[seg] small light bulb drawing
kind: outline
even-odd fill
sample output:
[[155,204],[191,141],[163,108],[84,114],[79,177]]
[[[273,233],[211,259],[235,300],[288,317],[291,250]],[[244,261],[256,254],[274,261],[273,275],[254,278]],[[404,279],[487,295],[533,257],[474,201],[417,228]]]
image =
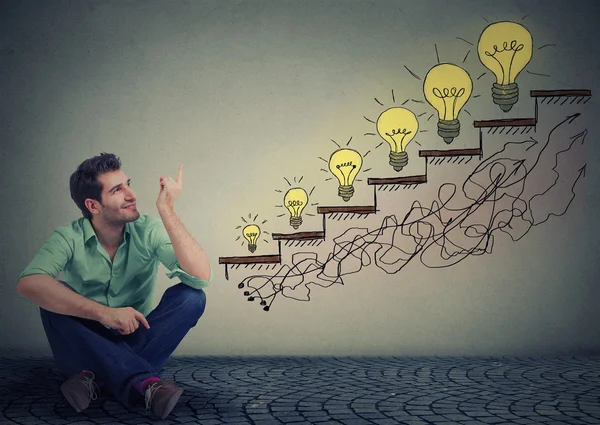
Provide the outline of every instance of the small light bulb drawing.
[[519,90],[515,80],[532,58],[533,42],[531,34],[523,25],[512,22],[504,21],[491,24],[484,29],[478,42],[478,53],[480,60],[485,67],[495,74],[496,80],[492,87],[492,99],[504,112],[508,112],[518,100]]
[[405,108],[399,107],[392,107],[381,113],[376,124],[378,133],[390,146],[389,163],[396,172],[401,171],[408,162],[408,155],[405,151],[406,146],[410,143],[417,133],[419,126],[416,115],[411,111]]
[[254,253],[256,249],[256,243],[261,233],[260,229],[257,225],[251,224],[244,227],[242,231],[242,235],[248,242],[248,250],[252,253]]
[[331,172],[337,179],[339,183],[338,194],[346,203],[353,196],[354,192],[353,182],[362,166],[362,156],[356,151],[345,147],[334,152],[331,156],[329,162],[329,168]]
[[438,114],[438,135],[449,145],[460,133],[460,123],[458,116],[461,110],[471,96],[473,85],[472,80],[468,73],[462,68],[456,65],[448,63],[442,63],[431,68],[424,79],[423,91],[426,99],[431,106],[437,110]]
[[288,190],[284,198],[284,205],[290,213],[290,224],[294,229],[298,229],[298,228],[302,223],[302,218],[301,214],[308,202],[308,196],[306,192],[303,188],[297,187]]

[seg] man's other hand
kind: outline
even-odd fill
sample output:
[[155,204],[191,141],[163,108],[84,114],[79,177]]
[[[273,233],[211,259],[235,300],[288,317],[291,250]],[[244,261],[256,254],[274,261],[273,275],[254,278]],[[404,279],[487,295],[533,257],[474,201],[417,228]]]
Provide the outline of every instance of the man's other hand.
[[143,314],[131,307],[116,308],[106,307],[101,316],[99,322],[108,327],[118,330],[121,334],[125,335],[133,333],[139,327],[139,323],[142,323],[147,329],[151,328]]

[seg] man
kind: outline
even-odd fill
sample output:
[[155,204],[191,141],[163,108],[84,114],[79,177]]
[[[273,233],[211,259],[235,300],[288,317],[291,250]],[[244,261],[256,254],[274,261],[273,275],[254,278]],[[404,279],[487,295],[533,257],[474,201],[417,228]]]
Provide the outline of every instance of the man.
[[[121,160],[113,154],[104,153],[82,162],[70,178],[71,197],[84,215],[67,226],[57,228],[19,277],[17,291],[39,306],[42,323],[59,370],[68,378],[61,386],[61,391],[70,405],[79,412],[87,408],[103,386],[126,406],[130,406],[130,395],[138,393],[157,417],[165,419],[175,406],[183,390],[173,383],[160,379],[158,374],[165,362],[204,312],[206,299],[203,289],[212,281],[213,273],[206,254],[184,227],[174,209],[174,203],[182,190],[182,164],[176,179],[160,177],[160,187],[156,205],[160,219],[140,214],[136,207],[136,196],[125,173],[121,169]],[[181,282],[167,289],[157,307],[152,310],[152,297],[159,262],[170,270],[169,278],[177,277]],[[57,281],[56,276],[62,271],[66,281]]]

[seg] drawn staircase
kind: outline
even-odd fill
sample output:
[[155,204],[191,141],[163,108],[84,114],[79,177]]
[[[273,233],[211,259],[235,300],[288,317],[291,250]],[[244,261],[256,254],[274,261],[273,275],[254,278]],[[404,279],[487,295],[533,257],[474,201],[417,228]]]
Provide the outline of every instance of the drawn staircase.
[[219,264],[225,265],[225,278],[229,280],[229,270],[244,267],[257,270],[274,268],[282,262],[282,241],[287,247],[314,246],[321,244],[326,239],[326,219],[339,220],[345,220],[377,213],[377,190],[384,190],[394,191],[403,188],[412,188],[418,185],[427,183],[427,166],[440,164],[446,161],[461,164],[467,164],[475,157],[483,158],[483,133],[511,136],[519,134],[526,134],[533,130],[535,133],[538,120],[538,111],[539,105],[559,105],[586,104],[591,97],[591,90],[585,89],[576,90],[530,90],[530,96],[535,99],[535,116],[531,118],[503,119],[485,120],[474,121],[474,127],[479,129],[479,147],[465,149],[419,150],[419,157],[425,158],[425,173],[420,175],[384,178],[368,178],[368,185],[373,186],[373,205],[359,206],[317,206],[317,212],[323,215],[323,230],[291,233],[273,233],[272,238],[277,242],[278,254],[262,255],[219,257]]

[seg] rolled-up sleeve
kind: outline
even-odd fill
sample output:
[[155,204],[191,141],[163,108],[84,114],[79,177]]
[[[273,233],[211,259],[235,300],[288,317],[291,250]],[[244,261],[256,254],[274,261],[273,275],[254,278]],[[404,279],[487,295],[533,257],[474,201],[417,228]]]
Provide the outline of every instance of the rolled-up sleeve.
[[45,242],[24,270],[20,274],[18,279],[29,275],[40,274],[48,275],[54,278],[64,269],[66,265],[71,259],[73,254],[73,250],[71,245],[62,233],[60,229],[56,229],[53,233]]
[[171,279],[174,278],[178,279],[183,283],[189,286],[197,289],[201,289],[209,285],[213,278],[213,268],[210,266],[210,272],[209,279],[205,280],[190,274],[183,270],[180,265],[177,258],[167,231],[161,219],[156,219],[155,223],[153,223],[150,231],[149,242],[154,254],[158,259],[169,271],[166,275]]

